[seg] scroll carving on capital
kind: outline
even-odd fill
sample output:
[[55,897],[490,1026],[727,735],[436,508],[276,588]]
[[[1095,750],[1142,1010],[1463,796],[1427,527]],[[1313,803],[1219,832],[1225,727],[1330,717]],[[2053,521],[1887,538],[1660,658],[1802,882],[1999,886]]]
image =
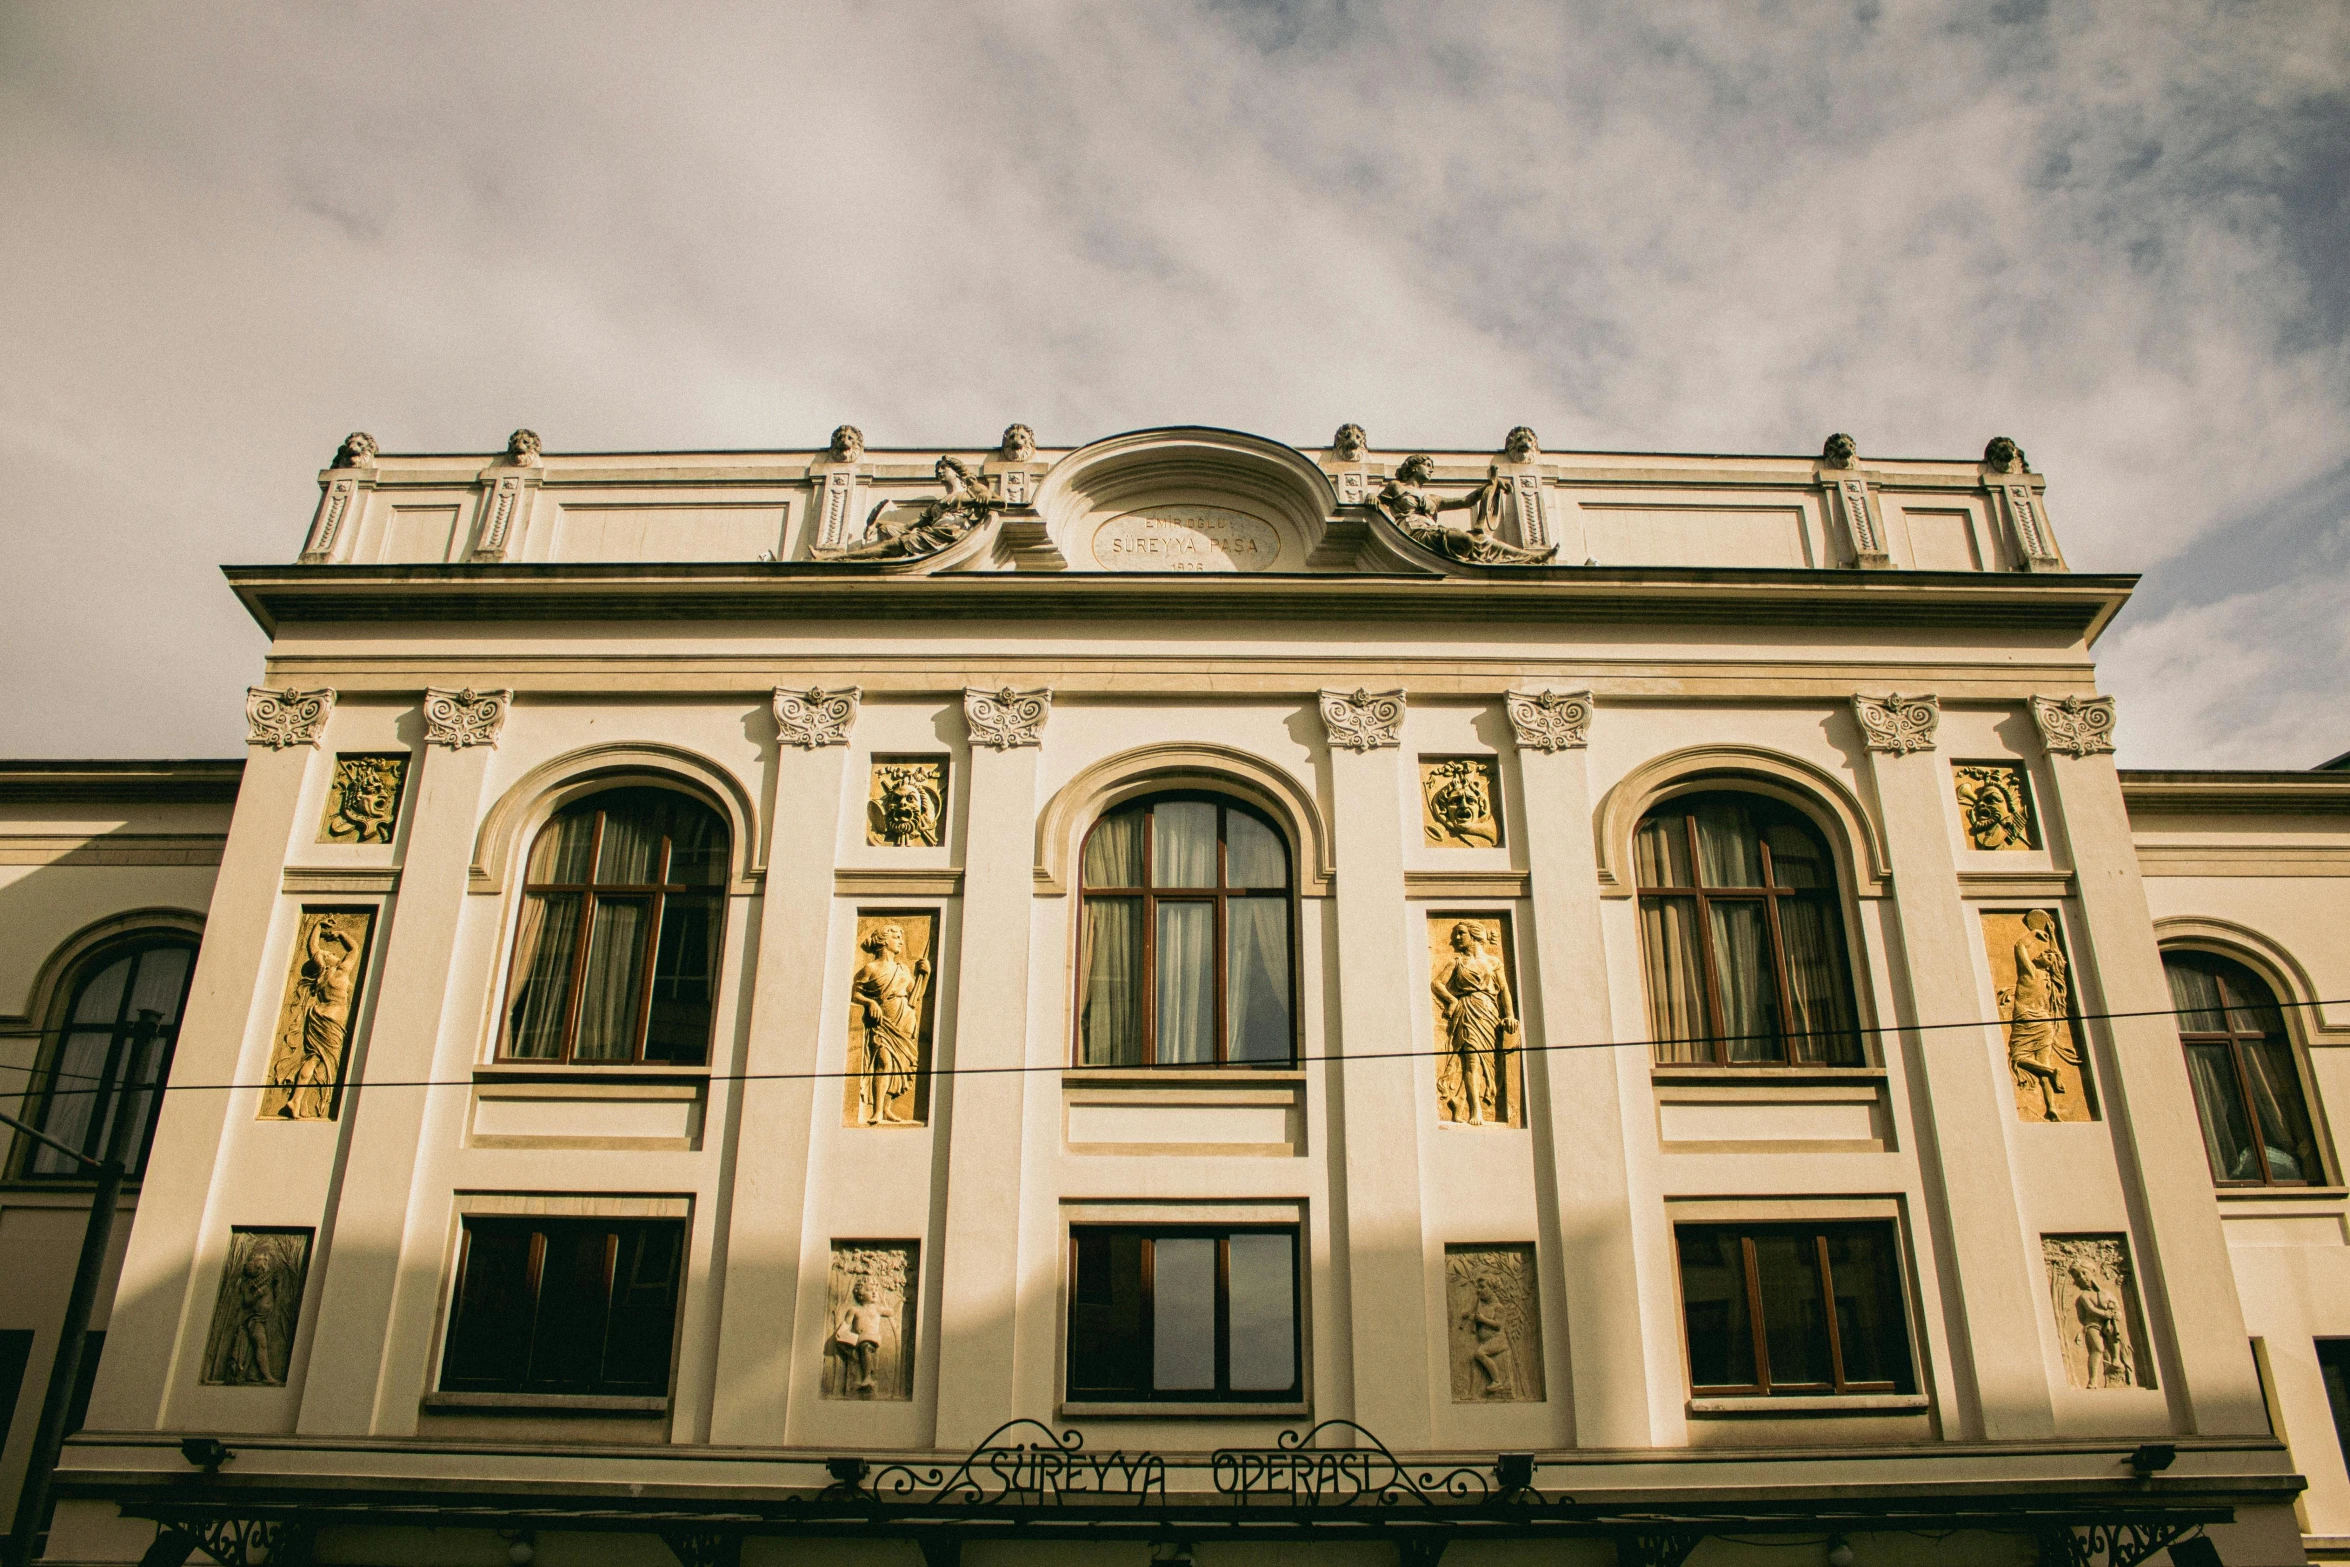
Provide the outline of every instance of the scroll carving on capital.
[[859,960],[852,976],[848,1074],[844,1090],[844,1125],[855,1127],[911,1127],[926,1123],[932,1024],[932,977],[937,917],[933,911],[860,911],[857,926]]
[[338,754],[317,841],[360,844],[387,844],[392,841],[410,758],[405,754]]
[[959,542],[1004,504],[972,467],[954,456],[942,456],[933,469],[945,493],[909,513],[895,502],[884,500],[870,510],[863,537],[856,543],[833,547],[818,545],[811,552],[818,560],[913,560],[935,555]]
[[948,759],[942,756],[875,757],[872,762],[867,805],[867,844],[890,847],[938,847],[943,841]]
[[2144,1328],[2125,1235],[2117,1234],[2043,1235],[2043,1252],[2057,1334],[2070,1385],[2079,1390],[2155,1387],[2154,1370],[2146,1353]]
[[249,687],[246,708],[249,725],[248,744],[267,746],[274,750],[299,745],[318,745],[335,701],[335,692],[330,689],[305,690]]
[[776,687],[771,700],[780,743],[809,750],[830,746],[845,746],[858,714],[862,693],[860,686],[828,690],[816,686],[798,691]]
[[2022,911],[1986,911],[1981,915],[1998,1016],[2004,1026],[2018,1117],[2025,1122],[2084,1122],[2098,1119],[2084,1033],[2075,1012],[2069,960],[2056,910],[2039,908]]
[[285,992],[257,1116],[261,1120],[332,1120],[337,1116],[351,1028],[356,1012],[375,916],[373,907],[342,909],[306,909],[300,914]]
[[1365,753],[1373,749],[1397,747],[1400,743],[1400,727],[1406,708],[1406,693],[1402,689],[1374,692],[1359,688],[1351,692],[1323,689],[1319,694],[1319,709],[1331,745]]
[[1536,1254],[1531,1244],[1447,1245],[1445,1254],[1452,1399],[1457,1403],[1542,1401],[1545,1396]]
[[235,1227],[231,1232],[229,1251],[205,1347],[202,1381],[209,1385],[283,1387],[287,1383],[313,1236],[310,1229]]
[[864,1401],[907,1401],[913,1391],[918,1242],[909,1241],[836,1241],[832,1242],[820,1388],[825,1399]]
[[2109,696],[2089,697],[2074,695],[2057,698],[2036,695],[2031,698],[2032,715],[2045,749],[2052,754],[2063,754],[2079,758],[2114,751],[2113,733],[2117,718],[2114,699]]
[[1562,693],[1545,689],[1538,691],[1506,691],[1505,706],[1518,748],[1551,754],[1565,749],[1586,747],[1594,709],[1592,693],[1588,690]]
[[1492,757],[1454,757],[1450,758],[1423,758],[1420,764],[1424,831],[1427,845],[1439,847],[1495,847],[1501,844],[1498,770]]
[[423,708],[427,744],[459,749],[476,745],[496,745],[514,693],[509,689],[481,692],[468,688],[456,691],[428,687]]
[[[1491,566],[1528,566],[1548,563],[1557,553],[1556,543],[1543,543],[1544,526],[1538,514],[1539,478],[1534,475],[1506,475],[1494,464],[1485,481],[1466,495],[1439,497],[1428,489],[1434,470],[1433,459],[1424,453],[1407,457],[1377,496],[1378,510],[1395,529],[1422,548],[1456,561]],[[1466,510],[1471,515],[1465,527],[1444,522],[1442,512]],[[1524,543],[1511,542],[1507,535],[1514,532]]]
[[1957,802],[1971,848],[1983,851],[2022,851],[2039,847],[2026,770],[2015,762],[1956,763],[1953,770]]
[[1932,695],[1906,696],[1891,693],[1881,698],[1855,694],[1851,702],[1868,751],[1905,755],[1934,748],[1939,718],[1938,698]]
[[964,710],[972,744],[989,746],[998,751],[1041,745],[1041,732],[1050,713],[1052,694],[1049,689],[1019,691],[1007,686],[993,692],[967,687],[964,693]]

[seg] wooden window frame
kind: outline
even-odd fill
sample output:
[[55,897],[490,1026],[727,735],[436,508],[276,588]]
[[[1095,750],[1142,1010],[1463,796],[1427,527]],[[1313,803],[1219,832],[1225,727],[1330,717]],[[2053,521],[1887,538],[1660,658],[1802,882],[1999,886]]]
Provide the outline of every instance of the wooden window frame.
[[[70,981],[55,993],[61,996],[20,1116],[46,1133],[57,1135],[48,1122],[69,1037],[101,1032],[99,1025],[74,1026],[72,1019],[89,984],[116,962],[167,949],[187,950],[190,959],[170,1021],[158,1028],[158,1052],[145,1124],[131,1145],[126,1163],[126,1180],[142,1179],[165,1101],[164,1088],[176,1050],[200,950],[200,941],[190,933],[168,929],[133,933],[108,942],[73,965]],[[103,1157],[108,1115],[125,1095],[126,1052],[137,1028],[127,1015],[139,973],[135,962],[109,1026],[106,1057],[93,1090],[98,1100],[82,1140],[81,1151],[93,1160]],[[93,1172],[78,1164],[68,1171],[41,1171],[34,1167],[41,1144],[18,1134],[10,1178],[39,1183],[89,1182]]]
[[[1851,971],[1852,947],[1834,855],[1816,826],[1772,797],[1735,790],[1709,789],[1676,796],[1653,805],[1634,826],[1634,843],[1648,821],[1671,818],[1680,823],[1694,885],[1682,888],[1636,885],[1636,899],[1686,898],[1693,901],[1709,1032],[1698,1041],[1711,1053],[1711,1062],[1669,1063],[1674,1066],[1774,1067],[1856,1067],[1868,1064],[1868,1050],[1860,1035],[1856,988]],[[1831,880],[1824,889],[1776,886],[1774,864],[1767,835],[1758,831],[1756,843],[1765,885],[1757,887],[1706,887],[1695,816],[1687,803],[1714,795],[1731,795],[1781,811],[1817,840]],[[1783,936],[1780,909],[1784,901],[1808,901],[1830,913],[1843,960],[1847,1014],[1852,1018],[1857,1060],[1791,1060],[1788,1047],[1806,1032],[1797,1029],[1793,1010],[1791,975]],[[1711,912],[1714,902],[1762,904],[1773,967],[1773,1001],[1779,1032],[1773,1043],[1779,1053],[1775,1059],[1733,1061],[1724,1057],[1729,1042]],[[1637,850],[1634,877],[1639,878]]]
[[[1144,1403],[1177,1407],[1189,1404],[1236,1405],[1242,1404],[1293,1405],[1303,1402],[1306,1377],[1304,1354],[1304,1229],[1297,1223],[1176,1224],[1083,1222],[1069,1225],[1067,1257],[1067,1307],[1064,1402],[1073,1405]],[[1076,1340],[1074,1314],[1079,1304],[1079,1234],[1086,1231],[1139,1237],[1144,1243],[1140,1271],[1141,1306],[1140,1338],[1147,1358],[1155,1341],[1155,1242],[1162,1239],[1211,1239],[1216,1242],[1215,1293],[1212,1324],[1215,1383],[1210,1389],[1079,1391],[1076,1380]],[[1230,1386],[1230,1239],[1236,1235],[1281,1234],[1290,1238],[1291,1355],[1294,1379],[1285,1389],[1233,1391]]]
[[[1813,1398],[1915,1394],[1919,1380],[1918,1340],[1908,1309],[1908,1279],[1898,1222],[1891,1219],[1790,1219],[1750,1221],[1692,1220],[1674,1224],[1675,1278],[1682,1300],[1682,1329],[1690,1396],[1694,1399],[1753,1397]],[[1854,1382],[1846,1377],[1842,1328],[1835,1306],[1834,1279],[1828,1249],[1829,1231],[1865,1227],[1882,1232],[1899,1289],[1901,1328],[1907,1344],[1911,1386],[1905,1388],[1897,1381]],[[1699,1384],[1695,1378],[1695,1346],[1690,1343],[1685,1284],[1680,1272],[1679,1232],[1687,1228],[1729,1232],[1738,1241],[1746,1293],[1748,1326],[1757,1381],[1751,1384]],[[1756,1237],[1768,1231],[1808,1235],[1823,1309],[1832,1381],[1827,1382],[1774,1383],[1770,1374],[1768,1338]]]
[[[549,1390],[530,1386],[527,1376],[536,1348],[550,1230],[590,1228],[607,1232],[602,1269],[603,1324],[607,1337],[615,1306],[622,1233],[666,1227],[676,1233],[678,1252],[677,1275],[670,1298],[670,1341],[664,1348],[665,1382],[659,1397],[668,1398],[673,1390],[678,1367],[677,1336],[684,1319],[685,1289],[690,1263],[690,1229],[687,1219],[663,1216],[609,1218],[573,1215],[466,1214],[460,1220],[458,1257],[435,1381],[440,1394],[497,1394],[544,1398],[612,1396],[603,1384],[580,1389]],[[452,1388],[449,1367],[464,1320],[463,1307],[477,1230],[492,1227],[529,1231],[526,1270],[529,1320],[518,1329],[522,1344],[515,1375],[492,1386],[477,1380]]]
[[[660,791],[658,785],[624,785],[576,799],[554,814],[535,833],[525,857],[522,906],[535,894],[574,895],[581,909],[573,938],[569,983],[564,1003],[560,1053],[552,1056],[521,1056],[512,1052],[517,988],[527,980],[518,921],[509,964],[505,1006],[500,1015],[497,1059],[501,1064],[618,1069],[651,1065],[708,1068],[714,1042],[718,985],[723,962],[727,893],[725,883],[691,884],[670,880],[674,841],[663,833],[657,873],[664,879],[646,883],[600,883],[595,879],[610,808],[601,803],[615,794],[643,791],[675,793],[713,815],[726,853],[732,855],[731,830],[722,814],[684,791]],[[704,1039],[699,1061],[647,1061],[645,1054],[656,981],[660,938],[670,898],[683,894],[705,899],[711,908],[713,952],[711,1037]],[[630,1026],[630,1054],[624,1058],[578,1059],[575,1054],[596,908],[604,900],[644,902],[647,907],[646,932],[638,960],[643,978],[636,1012]],[[589,879],[584,882],[538,882],[530,880],[529,866],[541,842],[568,816],[591,809],[596,815],[585,856]]]
[[[2260,1173],[2257,1179],[2229,1178],[2213,1167],[2214,1186],[2240,1190],[2321,1186],[2326,1184],[2324,1168],[2299,1180],[2277,1178],[2269,1168],[2261,1118],[2251,1092],[2244,1056],[2247,1043],[2283,1043],[2293,1067],[2293,1088],[2300,1097],[2301,1117],[2310,1137],[2313,1152],[2322,1162],[2325,1152],[2319,1145],[2318,1123],[2310,1108],[2312,1098],[2298,1047],[2287,1024],[2283,1033],[2272,1035],[2256,1027],[2237,1029],[2231,1020],[2241,1012],[2257,1025],[2259,1006],[2239,1003],[2231,969],[2250,976],[2268,994],[2268,1005],[2283,1021],[2283,1009],[2272,986],[2238,960],[2196,948],[2170,947],[2161,954],[2166,966],[2175,959],[2201,958],[2213,965],[2207,971],[2221,990],[2221,1018],[2231,1024],[2226,1031],[2203,1031],[2186,1029],[2183,1013],[2177,1020],[2183,1055],[2195,1046],[2225,1045],[2237,1104],[2248,1130],[2260,1147],[2256,1164]],[[2205,1112],[2198,1093],[2196,1101],[2200,1131]],[[2210,1137],[2206,1134],[2207,1162],[2211,1154]],[[2196,1080],[2190,1065],[2189,1082],[2192,1090]]]
[[[1072,1061],[1078,1069],[1208,1070],[1226,1068],[1292,1070],[1299,1058],[1297,848],[1270,815],[1234,798],[1209,791],[1177,790],[1143,796],[1101,812],[1081,842],[1077,861],[1078,939]],[[1229,906],[1235,900],[1269,900],[1282,899],[1287,911],[1287,1003],[1289,1019],[1288,1053],[1281,1060],[1230,1060],[1228,968]],[[1135,983],[1140,1000],[1141,1061],[1114,1066],[1085,1063],[1082,1030],[1091,954],[1085,949],[1085,908],[1094,899],[1136,900],[1141,908],[1143,964]],[[1158,908],[1161,901],[1214,902],[1212,945],[1215,1053],[1211,1062],[1158,1062],[1157,1055]],[[1157,806],[1171,803],[1208,803],[1217,806],[1217,885],[1211,888],[1160,888],[1154,885],[1155,855],[1151,817]],[[1143,884],[1136,887],[1095,888],[1085,882],[1085,848],[1107,820],[1140,809]],[[1226,822],[1234,810],[1251,816],[1283,846],[1286,884],[1280,889],[1230,887]]]

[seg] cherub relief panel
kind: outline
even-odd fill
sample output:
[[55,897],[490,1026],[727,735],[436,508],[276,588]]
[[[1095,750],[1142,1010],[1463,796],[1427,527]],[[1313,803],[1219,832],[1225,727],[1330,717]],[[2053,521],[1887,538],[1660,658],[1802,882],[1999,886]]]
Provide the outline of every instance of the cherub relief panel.
[[857,926],[857,957],[851,983],[843,1124],[854,1127],[917,1126],[927,1120],[927,1081],[932,1035],[932,963],[937,915],[934,911],[908,911],[860,911]]
[[2090,1121],[2098,1118],[2083,1032],[2073,996],[2072,978],[2057,913],[2049,908],[2024,911],[1988,911],[1981,916],[2000,1018],[2004,1024],[2019,1117],[2027,1121]]
[[309,1229],[234,1228],[230,1248],[206,1344],[202,1380],[209,1385],[284,1386],[287,1382],[312,1238]]
[[406,753],[392,754],[338,754],[318,838],[320,842],[387,844],[392,841],[409,762]]
[[1524,1124],[1519,1022],[1515,1003],[1507,915],[1439,914],[1428,917],[1430,967],[1437,1060],[1438,1112],[1444,1122],[1471,1126],[1516,1127]]
[[2121,1234],[2043,1235],[2043,1251],[2056,1327],[2069,1382],[2073,1387],[2086,1390],[2156,1386],[2125,1239]]
[[1954,787],[1968,841],[1974,849],[1986,851],[2028,850],[2040,847],[2031,806],[2031,798],[2025,769],[2021,764],[2004,762],[1962,763],[1954,765]]
[[823,1398],[862,1401],[903,1401],[911,1399],[913,1388],[918,1243],[911,1241],[836,1241],[832,1242],[821,1385]]
[[1531,1244],[1452,1245],[1446,1248],[1446,1278],[1452,1399],[1457,1403],[1541,1401],[1545,1396],[1535,1250]]
[[1450,847],[1498,847],[1502,842],[1498,770],[1494,757],[1464,757],[1460,758],[1424,758],[1419,762],[1425,839],[1428,845]]
[[374,908],[304,909],[299,917],[295,946],[258,1114],[262,1119],[331,1120],[337,1115],[350,1035],[358,1004],[375,915]]
[[949,764],[944,756],[877,756],[872,760],[867,807],[867,844],[895,847],[933,847],[942,844]]

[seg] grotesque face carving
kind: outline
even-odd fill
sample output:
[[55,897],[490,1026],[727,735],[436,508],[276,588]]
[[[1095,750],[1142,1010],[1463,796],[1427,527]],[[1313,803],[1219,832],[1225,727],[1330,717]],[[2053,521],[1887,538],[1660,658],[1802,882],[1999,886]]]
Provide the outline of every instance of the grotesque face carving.
[[1984,454],[1984,463],[1998,473],[2020,472],[2028,466],[2024,451],[2010,437],[1996,436],[1987,444]]
[[1351,462],[1361,460],[1367,448],[1367,434],[1361,425],[1349,422],[1341,425],[1336,431],[1333,441],[1333,454],[1341,460]]
[[[1497,842],[1497,828],[1493,818],[1492,780],[1488,765],[1471,759],[1458,759],[1427,765],[1424,782],[1428,811],[1433,824],[1431,842],[1485,846]],[[1467,926],[1456,928],[1456,938]]]
[[343,468],[369,465],[374,462],[379,450],[376,440],[365,432],[354,432],[347,436],[334,457],[332,467]]
[[830,439],[829,454],[832,460],[839,462],[854,462],[860,460],[865,447],[865,440],[860,430],[855,426],[845,424],[836,428]]
[[1827,467],[1844,468],[1852,466],[1855,459],[1857,449],[1855,440],[1851,435],[1839,432],[1829,436],[1823,446],[1822,459]]
[[1505,439],[1505,453],[1509,460],[1515,462],[1533,461],[1540,456],[1539,442],[1534,430],[1525,426],[1512,428]]
[[528,429],[519,429],[510,434],[507,452],[508,459],[518,465],[532,465],[538,462],[541,451],[541,439],[537,433]]
[[871,811],[871,841],[894,847],[935,846],[939,843],[943,809],[940,786],[940,764],[919,762],[885,765],[877,768]]
[[1003,434],[1000,453],[1005,461],[1024,462],[1034,459],[1036,450],[1036,440],[1030,427],[1023,423],[1014,423],[1007,427]]

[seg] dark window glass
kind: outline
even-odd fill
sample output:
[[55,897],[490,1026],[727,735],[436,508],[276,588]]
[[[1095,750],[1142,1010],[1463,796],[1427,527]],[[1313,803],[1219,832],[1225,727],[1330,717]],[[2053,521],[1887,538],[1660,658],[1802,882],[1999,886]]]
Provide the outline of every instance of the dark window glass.
[[2337,1435],[2346,1463],[2350,1463],[2350,1338],[2315,1339],[2314,1345]]
[[0,1330],[0,1441],[4,1441],[6,1434],[11,1428],[17,1401],[20,1396],[31,1353],[33,1331],[28,1329]]
[[1915,1392],[1914,1364],[1903,1299],[1895,1227],[1887,1221],[1745,1225],[1683,1224],[1676,1231],[1692,1389],[1699,1396]]
[[1075,1402],[1294,1401],[1302,1397],[1296,1230],[1285,1228],[1118,1227],[1074,1226],[1071,1233],[1071,1292],[1067,1397]]
[[676,791],[631,787],[599,794],[568,807],[540,830],[529,859],[501,1046],[507,1059],[609,1063],[703,1064],[709,1058],[729,839],[726,823],[708,807]]
[[468,1218],[440,1380],[442,1391],[665,1397],[682,1269],[685,1224],[677,1220],[534,1219]]
[[[142,940],[104,950],[86,963],[75,981],[40,1073],[28,1122],[93,1159],[103,1157],[116,1117],[128,1115],[133,1121],[127,1166],[133,1176],[142,1172],[162,1104],[156,1089],[166,1077],[176,1043],[196,952],[192,941],[177,936]],[[65,1154],[27,1138],[19,1138],[19,1171],[28,1178],[88,1179],[92,1171]]]
[[2320,1182],[2323,1174],[2293,1048],[2279,1007],[2267,986],[2241,964],[2203,952],[2172,951],[2163,958],[2213,1173],[2221,1185],[2296,1185]]
[[1862,1064],[1833,860],[1825,842],[1802,813],[1763,796],[1718,792],[1676,797],[1643,819],[1633,844],[1654,1059],[1667,1064]]
[[68,1435],[84,1429],[107,1334],[103,1331],[88,1331],[68,1404],[64,1429]]
[[1080,856],[1083,903],[1077,1008],[1079,1064],[1088,1066],[1286,1064],[1294,1059],[1294,977],[1289,854],[1282,836],[1250,808],[1214,797],[1169,795],[1131,803],[1096,822]]

